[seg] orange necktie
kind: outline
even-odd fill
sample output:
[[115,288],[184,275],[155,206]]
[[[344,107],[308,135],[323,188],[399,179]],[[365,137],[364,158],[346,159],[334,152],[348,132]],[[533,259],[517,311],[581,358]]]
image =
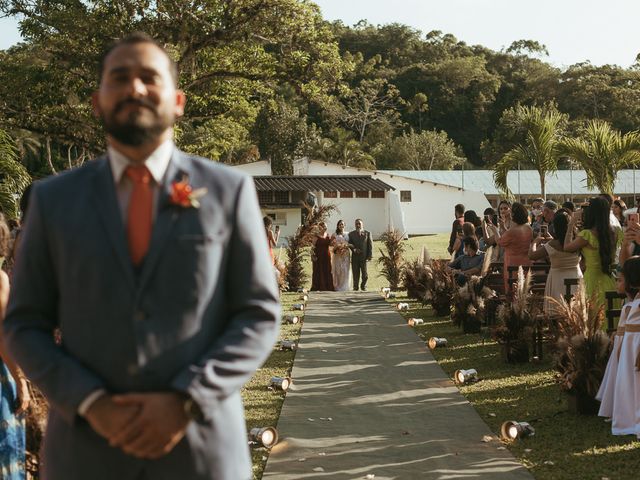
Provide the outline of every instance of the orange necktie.
[[144,258],[148,250],[150,242],[152,229],[152,208],[153,194],[151,182],[151,175],[146,166],[128,166],[124,172],[131,180],[133,184],[133,188],[128,207],[127,231],[127,235],[129,250],[132,261],[135,266],[139,266]]

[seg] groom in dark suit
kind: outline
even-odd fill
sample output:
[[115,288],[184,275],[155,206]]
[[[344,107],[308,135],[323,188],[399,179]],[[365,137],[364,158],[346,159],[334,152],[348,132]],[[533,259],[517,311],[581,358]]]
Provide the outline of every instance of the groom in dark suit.
[[373,248],[372,244],[371,235],[369,231],[364,230],[364,222],[360,219],[356,219],[355,224],[355,230],[350,232],[348,236],[349,246],[352,253],[351,259],[354,291],[358,291],[359,282],[361,277],[360,289],[366,292],[366,284],[368,279],[367,266],[367,262],[372,259],[372,252]]
[[[9,350],[31,380],[42,389],[51,406],[43,450],[43,478],[50,480],[232,480],[252,478],[240,389],[269,355],[276,337],[280,315],[277,287],[264,236],[255,189],[252,178],[219,164],[178,151],[173,142],[173,123],[183,112],[186,97],[177,87],[177,71],[166,52],[148,36],[136,33],[115,44],[102,60],[100,88],[93,96],[93,106],[107,133],[108,154],[82,167],[36,184],[32,191],[4,329]],[[54,342],[54,329],[61,330],[62,344]]]

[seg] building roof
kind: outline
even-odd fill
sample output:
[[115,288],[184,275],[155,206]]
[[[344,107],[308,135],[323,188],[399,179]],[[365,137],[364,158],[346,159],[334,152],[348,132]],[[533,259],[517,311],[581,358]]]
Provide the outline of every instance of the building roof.
[[[470,190],[480,191],[488,195],[500,195],[501,193],[495,186],[492,170],[460,170],[450,171],[437,170],[425,171],[403,170],[386,170],[381,172],[421,180],[445,184]],[[546,189],[547,195],[591,195],[599,192],[587,188],[586,179],[586,174],[584,170],[560,170],[546,176]],[[515,195],[541,196],[539,173],[534,170],[509,171],[508,178],[508,186]],[[616,195],[631,195],[640,192],[640,171],[628,170],[620,170],[614,189]]]
[[257,191],[382,191],[395,190],[393,187],[378,179],[374,179],[369,176],[304,176],[297,175],[293,176],[253,176]]

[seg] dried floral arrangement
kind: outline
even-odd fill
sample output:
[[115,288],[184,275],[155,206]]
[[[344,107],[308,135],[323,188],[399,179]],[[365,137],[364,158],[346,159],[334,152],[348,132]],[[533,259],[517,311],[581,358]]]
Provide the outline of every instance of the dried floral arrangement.
[[446,260],[432,260],[425,268],[427,276],[427,289],[424,299],[424,303],[430,303],[437,316],[446,316],[450,314],[453,296],[457,288],[453,275],[447,267],[449,262]]
[[496,295],[495,291],[484,285],[484,278],[477,276],[471,276],[464,285],[458,288],[455,293],[453,299],[453,305],[452,320],[457,326],[462,327],[465,333],[479,333],[483,324],[485,324],[485,313],[487,301],[495,297]]
[[496,324],[493,328],[492,335],[495,340],[502,345],[505,360],[510,363],[520,363],[528,361],[529,355],[529,342],[533,337],[534,324],[536,316],[541,310],[540,303],[536,302],[531,291],[532,276],[530,271],[526,275],[521,266],[518,271],[518,279],[513,288],[513,297],[510,303],[503,304],[498,307]]
[[554,356],[555,368],[558,372],[557,379],[562,390],[570,394],[594,398],[602,381],[610,353],[611,345],[610,338],[602,329],[605,319],[603,308],[594,308],[592,300],[586,296],[584,286],[580,284],[578,290],[574,295],[570,302],[554,300],[558,314],[557,322],[559,335]]
[[429,279],[426,266],[423,264],[421,259],[417,259],[413,261],[405,263],[403,267],[401,276],[402,280],[402,288],[406,290],[409,298],[424,301],[424,299],[428,289]]
[[385,277],[392,291],[398,290],[400,284],[404,261],[403,256],[405,249],[404,239],[404,234],[398,230],[394,229],[390,229],[383,233],[380,238],[384,246],[384,250],[380,249],[381,258],[378,258],[378,262],[381,266],[380,270],[381,276]]

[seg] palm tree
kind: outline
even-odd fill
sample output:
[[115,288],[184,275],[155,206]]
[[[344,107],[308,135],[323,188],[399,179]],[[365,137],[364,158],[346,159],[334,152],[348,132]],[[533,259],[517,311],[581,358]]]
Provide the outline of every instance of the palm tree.
[[519,106],[516,113],[517,122],[513,127],[524,132],[524,140],[504,155],[494,168],[494,181],[497,187],[510,197],[514,196],[508,187],[507,179],[509,171],[523,165],[531,165],[539,173],[541,189],[541,197],[546,198],[546,174],[557,170],[560,155],[559,146],[562,128],[567,120],[567,116],[559,112],[554,108],[527,107]]
[[18,161],[17,150],[15,145],[12,139],[4,130],[0,129],[0,210],[9,217],[13,218],[17,218],[18,214],[18,198],[31,181],[31,179],[25,167]]
[[602,192],[612,194],[618,171],[628,166],[640,164],[640,133],[636,131],[624,134],[613,128],[608,122],[595,119],[588,122],[582,138],[573,138],[564,140],[560,146],[561,153],[571,158],[577,162],[585,169],[587,176],[587,186],[592,189],[597,189]]

